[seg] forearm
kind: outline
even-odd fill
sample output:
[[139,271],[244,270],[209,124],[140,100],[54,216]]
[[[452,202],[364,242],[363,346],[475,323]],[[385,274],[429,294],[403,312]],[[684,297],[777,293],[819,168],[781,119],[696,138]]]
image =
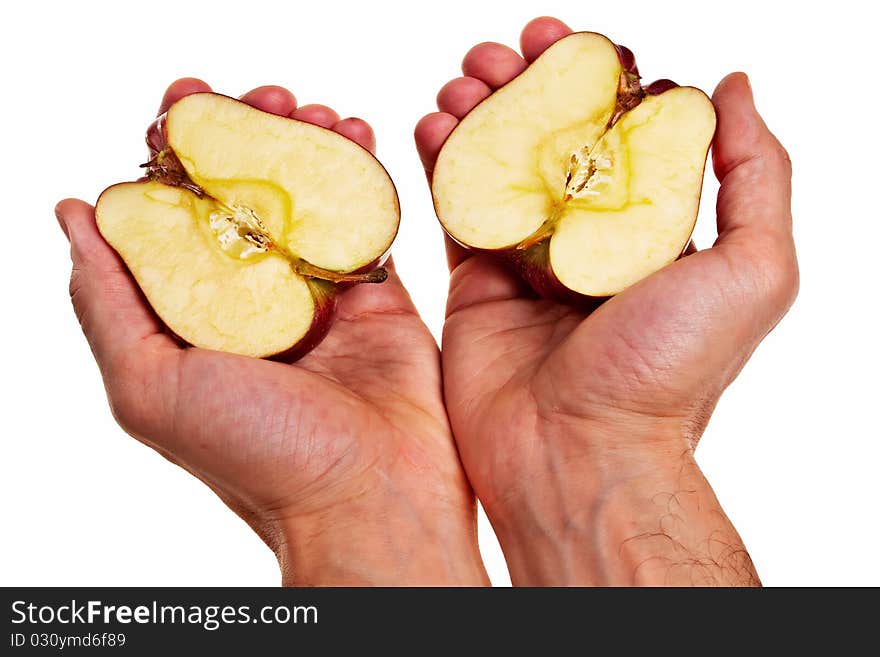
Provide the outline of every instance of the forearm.
[[752,586],[760,583],[748,553],[688,449],[675,452],[672,446],[658,452],[655,460],[641,454],[629,460],[624,450],[588,465],[575,459],[562,459],[572,467],[554,468],[548,476],[534,479],[529,491],[515,507],[497,510],[490,515],[503,547],[514,585],[543,585]]

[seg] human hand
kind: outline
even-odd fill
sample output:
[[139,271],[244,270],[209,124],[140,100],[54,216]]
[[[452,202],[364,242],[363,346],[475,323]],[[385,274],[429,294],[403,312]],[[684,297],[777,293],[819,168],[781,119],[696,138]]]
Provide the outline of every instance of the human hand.
[[[93,206],[70,198],[58,204],[56,214],[71,243],[73,266],[70,288],[74,308],[100,368],[114,416],[126,431],[204,481],[228,506],[249,523],[278,556],[285,584],[486,584],[487,580],[476,544],[475,501],[458,459],[443,406],[438,348],[390,263],[385,284],[359,286],[340,296],[336,321],[322,344],[293,365],[192,348],[183,348],[165,331],[122,262],[97,231]],[[295,96],[281,87],[259,87],[241,97],[256,108],[330,128],[373,152],[376,144],[371,127],[360,119],[340,119],[332,109],[317,104],[297,108]],[[198,79],[182,79],[170,85],[161,104],[160,114],[182,96],[211,89]]]
[[[681,584],[758,583],[757,576],[740,539],[693,460],[693,451],[720,396],[760,342],[788,310],[797,293],[798,273],[790,216],[790,163],[786,153],[756,112],[746,75],[733,74],[721,81],[713,96],[719,123],[712,149],[715,172],[721,184],[717,202],[718,239],[712,248],[699,252],[691,247],[681,259],[611,299],[589,315],[564,305],[534,298],[517,275],[487,255],[471,255],[448,241],[451,276],[442,354],[447,411],[467,474],[498,534],[515,583]],[[452,129],[481,100],[524,70],[541,52],[572,30],[554,18],[539,18],[526,25],[521,37],[522,56],[501,44],[483,43],[471,49],[462,62],[463,77],[447,83],[437,96],[439,112],[425,116],[415,128],[416,143],[429,178],[439,150]]]

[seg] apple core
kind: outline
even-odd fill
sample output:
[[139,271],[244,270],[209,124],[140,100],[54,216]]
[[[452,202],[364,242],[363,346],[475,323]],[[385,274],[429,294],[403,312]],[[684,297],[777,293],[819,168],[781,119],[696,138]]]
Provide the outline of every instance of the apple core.
[[209,214],[209,225],[216,237],[220,247],[223,251],[232,257],[244,260],[268,252],[271,242],[261,221],[251,209],[240,206],[220,207]]

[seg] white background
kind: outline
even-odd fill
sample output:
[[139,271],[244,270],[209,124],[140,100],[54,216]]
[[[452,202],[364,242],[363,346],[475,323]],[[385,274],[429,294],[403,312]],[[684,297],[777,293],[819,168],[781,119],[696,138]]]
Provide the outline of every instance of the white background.
[[[749,2],[459,2],[213,2],[6,3],[0,23],[2,75],[2,266],[2,455],[0,459],[0,585],[274,585],[280,581],[274,559],[256,536],[200,483],[120,432],[108,412],[101,381],[67,300],[68,253],[51,209],[60,197],[77,196],[93,201],[105,186],[140,175],[136,165],[145,160],[143,133],[167,84],[179,76],[198,76],[230,96],[269,82],[291,87],[301,103],[320,102],[371,121],[379,137],[379,156],[398,185],[404,218],[393,255],[425,319],[437,336],[441,325],[447,278],[440,234],[411,137],[415,120],[432,109],[438,86],[458,74],[461,57],[473,43],[491,39],[515,45],[522,25],[537,14],[557,15],[576,29],[596,30],[633,49],[646,79],[668,77],[709,90],[730,70],[749,71],[760,110],[792,155],[795,172],[794,217],[802,270],[802,293],[792,312],[762,346],[722,400],[698,451],[698,459],[742,535],[766,585],[880,584],[878,381],[878,245],[880,241],[878,141],[875,23],[864,14],[870,3]],[[715,181],[708,176],[696,239],[703,248],[713,242]],[[508,584],[504,563],[487,523],[481,522],[481,540],[492,581]]]

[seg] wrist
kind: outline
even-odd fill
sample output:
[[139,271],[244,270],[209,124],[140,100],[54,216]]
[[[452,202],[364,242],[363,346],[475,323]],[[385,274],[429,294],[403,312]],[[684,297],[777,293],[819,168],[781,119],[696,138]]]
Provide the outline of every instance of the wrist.
[[277,552],[284,586],[485,586],[489,583],[479,552],[476,533],[475,504],[469,501],[455,508],[433,501],[407,499],[402,502],[397,494],[389,494],[383,499],[358,499],[347,502],[344,509],[334,509],[286,518],[282,524],[280,547]]
[[528,488],[505,497],[505,504],[487,506],[487,512],[499,537],[515,585],[670,585],[753,584],[759,582],[745,548],[694,460],[686,438],[667,433],[643,434],[638,441],[621,441],[593,427],[588,445],[584,444],[582,428],[576,442],[563,432],[553,436],[554,466],[529,477]]

